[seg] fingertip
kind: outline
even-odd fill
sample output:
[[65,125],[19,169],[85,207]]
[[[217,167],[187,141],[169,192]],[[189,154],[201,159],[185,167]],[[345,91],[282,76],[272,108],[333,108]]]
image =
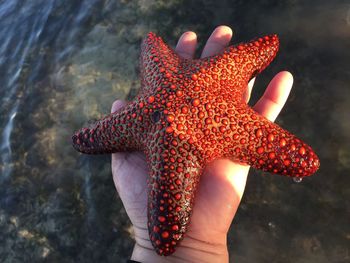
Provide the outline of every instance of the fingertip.
[[283,71],[279,72],[275,77],[278,80],[283,82],[283,86],[287,86],[291,88],[293,84],[294,80],[293,75],[288,71]]
[[195,32],[191,31],[187,31],[185,32],[184,32],[181,36],[179,40],[179,42],[182,41],[195,41],[197,40],[197,36]]
[[285,76],[286,77],[291,78],[289,79],[293,80],[293,74],[292,76],[291,72],[287,71],[282,71],[278,73],[278,75],[281,74]]
[[126,105],[127,102],[122,100],[117,100],[113,102],[111,110],[111,113],[113,113],[119,109]]
[[221,44],[223,48],[224,47],[227,46],[231,40],[233,33],[232,29],[230,27],[223,25],[222,25],[215,28],[208,41],[208,42],[212,41],[212,42]]
[[217,27],[216,27],[213,33],[216,32],[218,34],[220,34],[224,36],[230,36],[230,38],[232,37],[233,33],[233,32],[232,28],[226,25],[221,25]]
[[220,52],[226,47],[227,47],[229,43],[231,40],[233,32],[231,28],[227,26],[223,25],[216,27],[210,36],[203,50],[201,57],[206,57],[214,55]]
[[179,40],[175,49],[178,54],[182,57],[186,59],[189,59],[193,57],[194,55],[197,44],[197,36],[195,32],[191,31],[186,31],[188,32],[183,33],[179,39]]
[[293,84],[293,76],[290,72],[286,71],[281,71],[273,78],[269,85],[267,89],[267,95],[271,100],[280,104],[283,106],[287,99],[292,88]]
[[293,83],[293,77],[291,73],[287,71],[282,71],[277,74],[271,81],[268,86],[262,98],[258,101],[254,107],[254,110],[265,117],[271,121],[275,120],[282,109],[290,93]]

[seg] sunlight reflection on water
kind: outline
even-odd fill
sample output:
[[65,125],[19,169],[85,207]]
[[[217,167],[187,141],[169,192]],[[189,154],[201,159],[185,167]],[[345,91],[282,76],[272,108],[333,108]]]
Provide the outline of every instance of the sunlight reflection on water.
[[10,117],[7,124],[5,126],[3,131],[1,143],[0,147],[1,159],[2,164],[1,167],[2,176],[6,179],[8,177],[12,170],[11,165],[12,162],[11,157],[12,152],[10,142],[10,138],[13,127],[13,125],[14,119],[17,113],[18,105],[18,103],[16,103],[10,114]]

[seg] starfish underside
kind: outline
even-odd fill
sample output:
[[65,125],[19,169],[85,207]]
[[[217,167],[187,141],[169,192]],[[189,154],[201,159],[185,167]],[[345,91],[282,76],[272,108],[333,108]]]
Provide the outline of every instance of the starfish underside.
[[319,160],[312,148],[285,130],[260,115],[248,106],[243,99],[248,81],[262,71],[274,58],[278,50],[279,41],[275,34],[227,48],[218,55],[196,60],[189,60],[181,58],[154,33],[149,33],[141,45],[141,88],[137,97],[119,110],[86,128],[77,131],[72,137],[74,148],[83,153],[98,154],[139,150],[145,152],[149,169],[148,192],[148,226],[151,242],[159,255],[171,255],[182,239],[188,226],[201,173],[207,164],[218,158],[226,158],[239,163],[248,164],[257,169],[283,175],[295,177],[304,177],[315,173],[319,166]]

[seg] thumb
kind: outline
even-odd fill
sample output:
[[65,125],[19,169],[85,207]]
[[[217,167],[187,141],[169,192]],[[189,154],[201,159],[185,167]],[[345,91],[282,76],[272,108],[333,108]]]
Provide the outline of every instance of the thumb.
[[[227,159],[218,159],[207,166],[201,178],[197,193],[195,207],[193,211],[193,221],[197,222],[197,226],[212,226],[217,231],[223,233],[227,232],[234,216],[237,210],[243,194],[248,174],[249,166],[241,166]],[[192,229],[197,227],[192,225]]]

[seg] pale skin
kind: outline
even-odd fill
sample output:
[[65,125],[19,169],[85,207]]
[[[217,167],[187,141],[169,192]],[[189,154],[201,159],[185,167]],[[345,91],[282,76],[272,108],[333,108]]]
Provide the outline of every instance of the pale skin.
[[[227,246],[227,234],[242,198],[246,183],[248,172],[250,167],[246,165],[241,165],[228,160],[217,160],[204,170],[197,193],[190,224],[184,239],[177,247],[175,253],[167,257],[157,255],[150,243],[147,226],[147,184],[148,170],[144,155],[140,152],[112,153],[112,170],[114,183],[133,226],[136,241],[131,259],[142,262],[229,262],[229,257]],[[264,94],[254,106],[254,110],[268,119],[274,121],[285,104],[293,84],[293,77],[288,71],[281,71],[270,82]],[[226,26],[219,26],[213,32],[207,41],[200,57],[206,57],[220,53],[230,43],[232,36],[232,29]],[[184,58],[193,59],[197,43],[197,35],[193,32],[185,32],[180,38],[175,49],[178,54]],[[248,103],[255,79],[249,82],[244,98]],[[125,105],[124,101],[117,100],[113,103],[112,112]]]

